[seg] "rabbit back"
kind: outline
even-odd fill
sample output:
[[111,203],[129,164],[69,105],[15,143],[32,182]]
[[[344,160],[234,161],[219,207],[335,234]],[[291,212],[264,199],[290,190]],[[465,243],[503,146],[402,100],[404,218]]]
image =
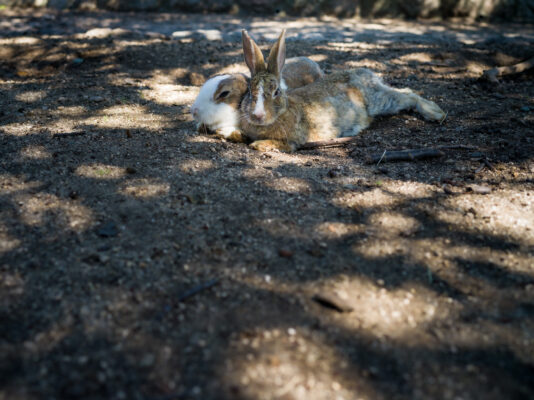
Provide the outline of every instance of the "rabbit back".
[[285,90],[304,86],[314,82],[324,76],[324,73],[317,63],[309,58],[305,57],[292,57],[294,58],[287,59],[282,70],[281,88]]

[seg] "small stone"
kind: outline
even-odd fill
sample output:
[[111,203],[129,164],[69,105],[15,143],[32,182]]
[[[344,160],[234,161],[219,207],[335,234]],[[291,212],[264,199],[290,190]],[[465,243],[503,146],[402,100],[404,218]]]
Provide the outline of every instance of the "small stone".
[[89,99],[90,101],[95,102],[100,102],[104,101],[104,98],[101,96],[91,96]]
[[378,171],[381,173],[385,175],[386,175],[390,172],[389,171],[386,167],[380,167],[379,166]]
[[79,357],[78,358],[78,364],[83,365],[87,364],[87,363],[89,359],[89,357],[84,355]]
[[339,312],[349,312],[353,311],[353,307],[344,299],[332,292],[328,291],[324,291],[313,295],[312,299],[321,305],[325,307],[330,308]]
[[324,253],[319,249],[315,247],[312,248],[308,250],[308,254],[312,255],[314,257],[323,257],[324,255]]
[[140,363],[141,366],[144,367],[149,367],[153,365],[155,361],[155,357],[153,354],[149,353],[144,355]]
[[289,250],[285,249],[280,249],[278,252],[279,256],[282,257],[287,258],[291,258],[293,256],[293,252]]
[[107,238],[117,236],[119,232],[117,227],[115,223],[113,221],[109,221],[109,222],[104,223],[98,228],[97,233],[99,236]]
[[455,194],[455,192],[450,184],[445,184],[441,187],[443,187],[443,189],[446,194]]
[[328,175],[330,178],[334,178],[338,176],[339,174],[339,172],[333,169],[329,171],[328,170]]
[[489,186],[480,185],[473,184],[466,187],[467,192],[468,191],[471,191],[476,194],[488,194],[492,192],[492,190]]

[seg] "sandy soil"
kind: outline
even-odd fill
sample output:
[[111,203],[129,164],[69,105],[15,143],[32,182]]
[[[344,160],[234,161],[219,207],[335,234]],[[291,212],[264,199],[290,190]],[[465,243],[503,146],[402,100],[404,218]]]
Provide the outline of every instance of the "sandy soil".
[[[228,16],[3,12],[0,24],[0,323],[0,399],[149,399],[309,399],[533,399],[534,393],[534,85],[531,74],[508,77],[498,86],[478,80],[483,69],[520,61],[534,54],[534,33],[531,26],[484,26],[450,23],[300,19],[266,21]],[[188,111],[202,81],[216,72],[243,69],[237,32],[245,26],[266,46],[284,25],[289,28],[288,56],[311,56],[326,70],[364,66],[377,70],[394,87],[410,87],[439,104],[449,115],[444,124],[427,123],[411,113],[376,120],[355,142],[343,148],[303,151],[293,154],[261,153],[196,132]],[[366,157],[390,149],[467,145],[473,149],[448,149],[441,159],[366,165]],[[333,297],[351,312],[338,312],[313,300],[314,296]]]

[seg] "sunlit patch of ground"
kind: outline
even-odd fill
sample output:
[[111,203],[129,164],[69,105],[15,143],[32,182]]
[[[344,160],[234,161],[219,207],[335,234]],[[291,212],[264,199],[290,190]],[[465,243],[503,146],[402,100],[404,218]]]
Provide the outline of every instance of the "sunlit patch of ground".
[[[461,228],[476,234],[497,236],[512,238],[514,242],[527,246],[534,246],[534,192],[500,191],[489,197],[475,194],[460,196],[449,200],[444,204],[447,208],[438,214],[438,218],[443,221],[449,223],[453,226],[459,224]],[[476,219],[478,223],[472,223]]]
[[224,365],[222,378],[227,382],[227,391],[232,395],[247,399],[323,399],[327,397],[338,400],[355,398],[360,399],[378,398],[361,372],[349,371],[349,365],[342,354],[336,352],[326,343],[322,343],[307,332],[291,327],[282,327],[273,329],[263,329],[237,334],[234,340],[230,342],[228,350],[233,353]]
[[97,164],[90,165],[83,165],[79,167],[76,172],[78,175],[90,178],[97,179],[117,179],[122,177],[127,174],[126,170],[123,168],[111,165]]
[[167,183],[159,182],[158,180],[144,179],[138,179],[136,180],[130,180],[128,183],[124,184],[120,191],[123,194],[130,196],[142,198],[146,198],[157,197],[166,195],[169,191],[169,184]]
[[88,208],[74,201],[59,198],[51,194],[44,194],[40,193],[35,195],[23,194],[18,195],[14,198],[18,203],[20,207],[19,211],[21,221],[30,226],[39,226],[44,224],[48,220],[47,216],[52,214],[54,221],[59,227],[81,232],[90,227],[94,222],[91,209]]

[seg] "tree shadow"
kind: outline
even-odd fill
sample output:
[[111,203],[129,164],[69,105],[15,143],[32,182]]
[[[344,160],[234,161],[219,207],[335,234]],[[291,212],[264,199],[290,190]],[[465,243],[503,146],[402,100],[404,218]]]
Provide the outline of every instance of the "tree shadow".
[[[1,270],[0,293],[0,393],[9,397],[176,399],[181,398],[250,399],[272,394],[272,398],[334,398],[336,389],[346,395],[370,398],[527,398],[533,393],[529,330],[532,326],[532,276],[528,268],[533,245],[526,229],[515,235],[504,225],[488,226],[483,206],[477,219],[466,216],[477,197],[462,191],[450,197],[441,190],[442,180],[493,185],[487,203],[508,189],[519,198],[506,211],[529,209],[518,194],[532,185],[528,170],[517,168],[532,161],[532,144],[525,129],[506,128],[506,121],[524,113],[516,108],[494,108],[504,100],[483,89],[469,90],[476,81],[469,73],[449,79],[432,60],[412,55],[431,51],[463,53],[455,68],[477,59],[481,47],[486,60],[491,60],[490,49],[479,43],[466,49],[460,42],[430,45],[407,31],[407,43],[348,50],[322,42],[288,42],[293,55],[321,54],[324,68],[353,67],[353,62],[390,62],[390,83],[424,90],[427,96],[439,96],[453,117],[445,126],[424,123],[409,114],[376,120],[350,148],[292,154],[258,154],[241,145],[222,142],[196,133],[186,111],[196,92],[190,83],[190,70],[208,76],[233,63],[241,62],[238,43],[186,42],[159,40],[137,43],[138,38],[120,34],[115,40],[70,38],[62,49],[84,48],[83,64],[62,69],[62,64],[46,64],[58,51],[61,40],[49,39],[50,48],[24,66],[47,72],[33,78],[14,73],[26,45],[13,46],[13,58],[2,64],[3,106],[0,211]],[[444,161],[386,165],[387,172],[363,163],[366,154],[392,148],[472,142],[500,165],[498,171],[471,172],[480,164],[467,152],[449,153]],[[341,315],[325,309],[311,299],[319,290],[345,293],[356,312]],[[519,78],[507,82],[519,106],[525,102],[528,85]],[[181,303],[180,295],[216,277],[220,282]],[[185,93],[175,103],[162,101],[175,90]],[[505,43],[502,50],[513,57],[519,50]],[[103,235],[99,230],[111,221],[116,229]],[[517,140],[509,146],[496,146],[497,141],[510,142],[512,130]],[[167,93],[156,90],[166,84],[173,86]],[[442,92],[458,87],[454,97]],[[472,104],[477,95],[488,102]],[[501,129],[484,136],[489,127]],[[239,19],[228,30],[240,27]]]

